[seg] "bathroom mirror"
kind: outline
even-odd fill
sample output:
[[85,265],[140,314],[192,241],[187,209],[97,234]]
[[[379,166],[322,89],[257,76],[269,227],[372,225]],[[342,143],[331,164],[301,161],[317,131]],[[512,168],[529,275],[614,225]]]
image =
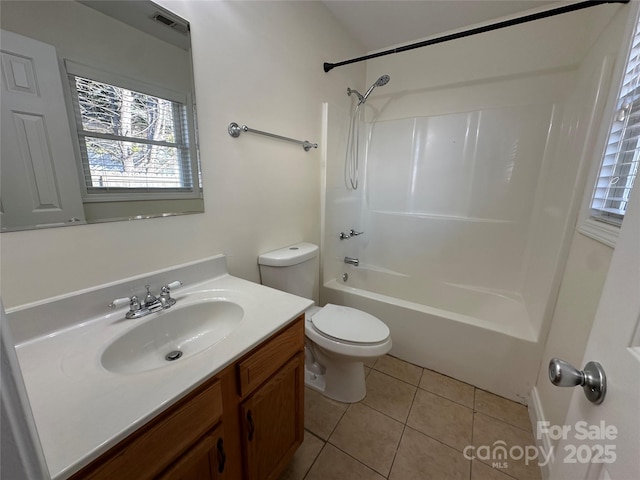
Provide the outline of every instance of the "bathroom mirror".
[[3,0],[0,24],[2,31],[2,160],[0,164],[0,222],[3,232],[196,213],[204,212],[198,148],[189,22],[150,1],[37,1]]

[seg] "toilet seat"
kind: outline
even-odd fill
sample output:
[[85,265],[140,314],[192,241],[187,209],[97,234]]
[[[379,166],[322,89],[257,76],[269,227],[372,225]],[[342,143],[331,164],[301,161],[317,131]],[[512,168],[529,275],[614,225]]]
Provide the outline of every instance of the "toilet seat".
[[[349,307],[345,307],[329,304],[323,308],[311,307],[307,312],[305,324],[305,336],[314,343],[328,352],[358,358],[374,358],[385,354],[391,349],[391,339],[388,328],[385,324],[375,317],[364,312]],[[373,329],[376,333],[362,336],[355,333],[346,336],[358,339],[379,339],[378,341],[368,342],[356,342],[330,335],[322,331],[315,325],[316,317],[328,308],[325,314],[320,316],[320,325],[323,325],[322,317],[332,315],[338,309],[345,309],[336,317],[343,322],[350,322],[353,318],[361,330]],[[332,330],[327,327],[334,335],[341,330]]]
[[315,329],[321,334],[338,341],[353,344],[376,344],[385,341],[389,336],[389,328],[377,318],[365,312],[353,308],[332,304],[328,304],[310,318]]

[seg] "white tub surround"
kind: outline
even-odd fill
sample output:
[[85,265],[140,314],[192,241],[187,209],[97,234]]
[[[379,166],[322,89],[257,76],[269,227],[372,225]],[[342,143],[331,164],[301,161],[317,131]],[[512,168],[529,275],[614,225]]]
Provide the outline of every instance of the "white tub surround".
[[[614,9],[603,8],[573,13],[392,56],[367,61],[367,85],[383,72],[391,75],[393,81],[368,99],[365,119],[369,133],[361,148],[359,189],[353,191],[344,185],[344,155],[349,116],[333,103],[325,107],[325,190],[321,302],[335,302],[365,310],[388,324],[394,341],[393,355],[524,403],[534,385],[562,277],[589,161],[609,88],[614,56],[600,45],[602,32],[620,30],[611,20]],[[340,241],[338,233],[354,229],[365,234]],[[359,259],[359,267],[344,264],[345,256]]]
[[[225,256],[217,256],[200,261],[182,265],[42,302],[17,308],[8,312],[11,326],[17,333],[16,349],[50,474],[54,480],[65,478],[77,471],[185,395],[196,386],[217,373],[297,317],[311,305],[311,301],[234,277],[227,273]],[[107,346],[117,338],[144,322],[153,321],[155,313],[139,319],[124,320],[128,306],[111,312],[106,306],[115,298],[137,294],[141,297],[146,283],[156,293],[161,285],[180,279],[185,285],[171,294],[178,302],[166,312],[179,308],[184,297],[233,302],[243,308],[245,314],[237,327],[224,339],[213,346],[156,369],[136,374],[116,374],[106,370],[101,363],[101,356]]]

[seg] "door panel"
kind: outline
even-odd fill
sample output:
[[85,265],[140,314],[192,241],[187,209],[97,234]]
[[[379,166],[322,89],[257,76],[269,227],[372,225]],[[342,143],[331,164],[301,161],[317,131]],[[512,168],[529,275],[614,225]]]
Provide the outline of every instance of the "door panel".
[[56,51],[53,46],[3,30],[1,34],[2,98],[1,106],[2,136],[2,180],[0,193],[2,197],[2,230],[18,229],[27,226],[53,226],[57,224],[81,223],[85,220],[75,156]]

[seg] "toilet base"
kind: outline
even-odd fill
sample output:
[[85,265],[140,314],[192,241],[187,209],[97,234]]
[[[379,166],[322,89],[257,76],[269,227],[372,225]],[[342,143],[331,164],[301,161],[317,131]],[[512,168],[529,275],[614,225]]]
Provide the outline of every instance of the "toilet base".
[[314,373],[305,368],[305,386],[310,388],[323,394],[325,389],[325,376],[321,374]]
[[334,365],[326,370],[326,374],[319,374],[305,368],[305,385],[327,397],[340,402],[347,403],[354,403],[363,399],[366,395],[366,388],[363,362],[348,362],[338,366]]

